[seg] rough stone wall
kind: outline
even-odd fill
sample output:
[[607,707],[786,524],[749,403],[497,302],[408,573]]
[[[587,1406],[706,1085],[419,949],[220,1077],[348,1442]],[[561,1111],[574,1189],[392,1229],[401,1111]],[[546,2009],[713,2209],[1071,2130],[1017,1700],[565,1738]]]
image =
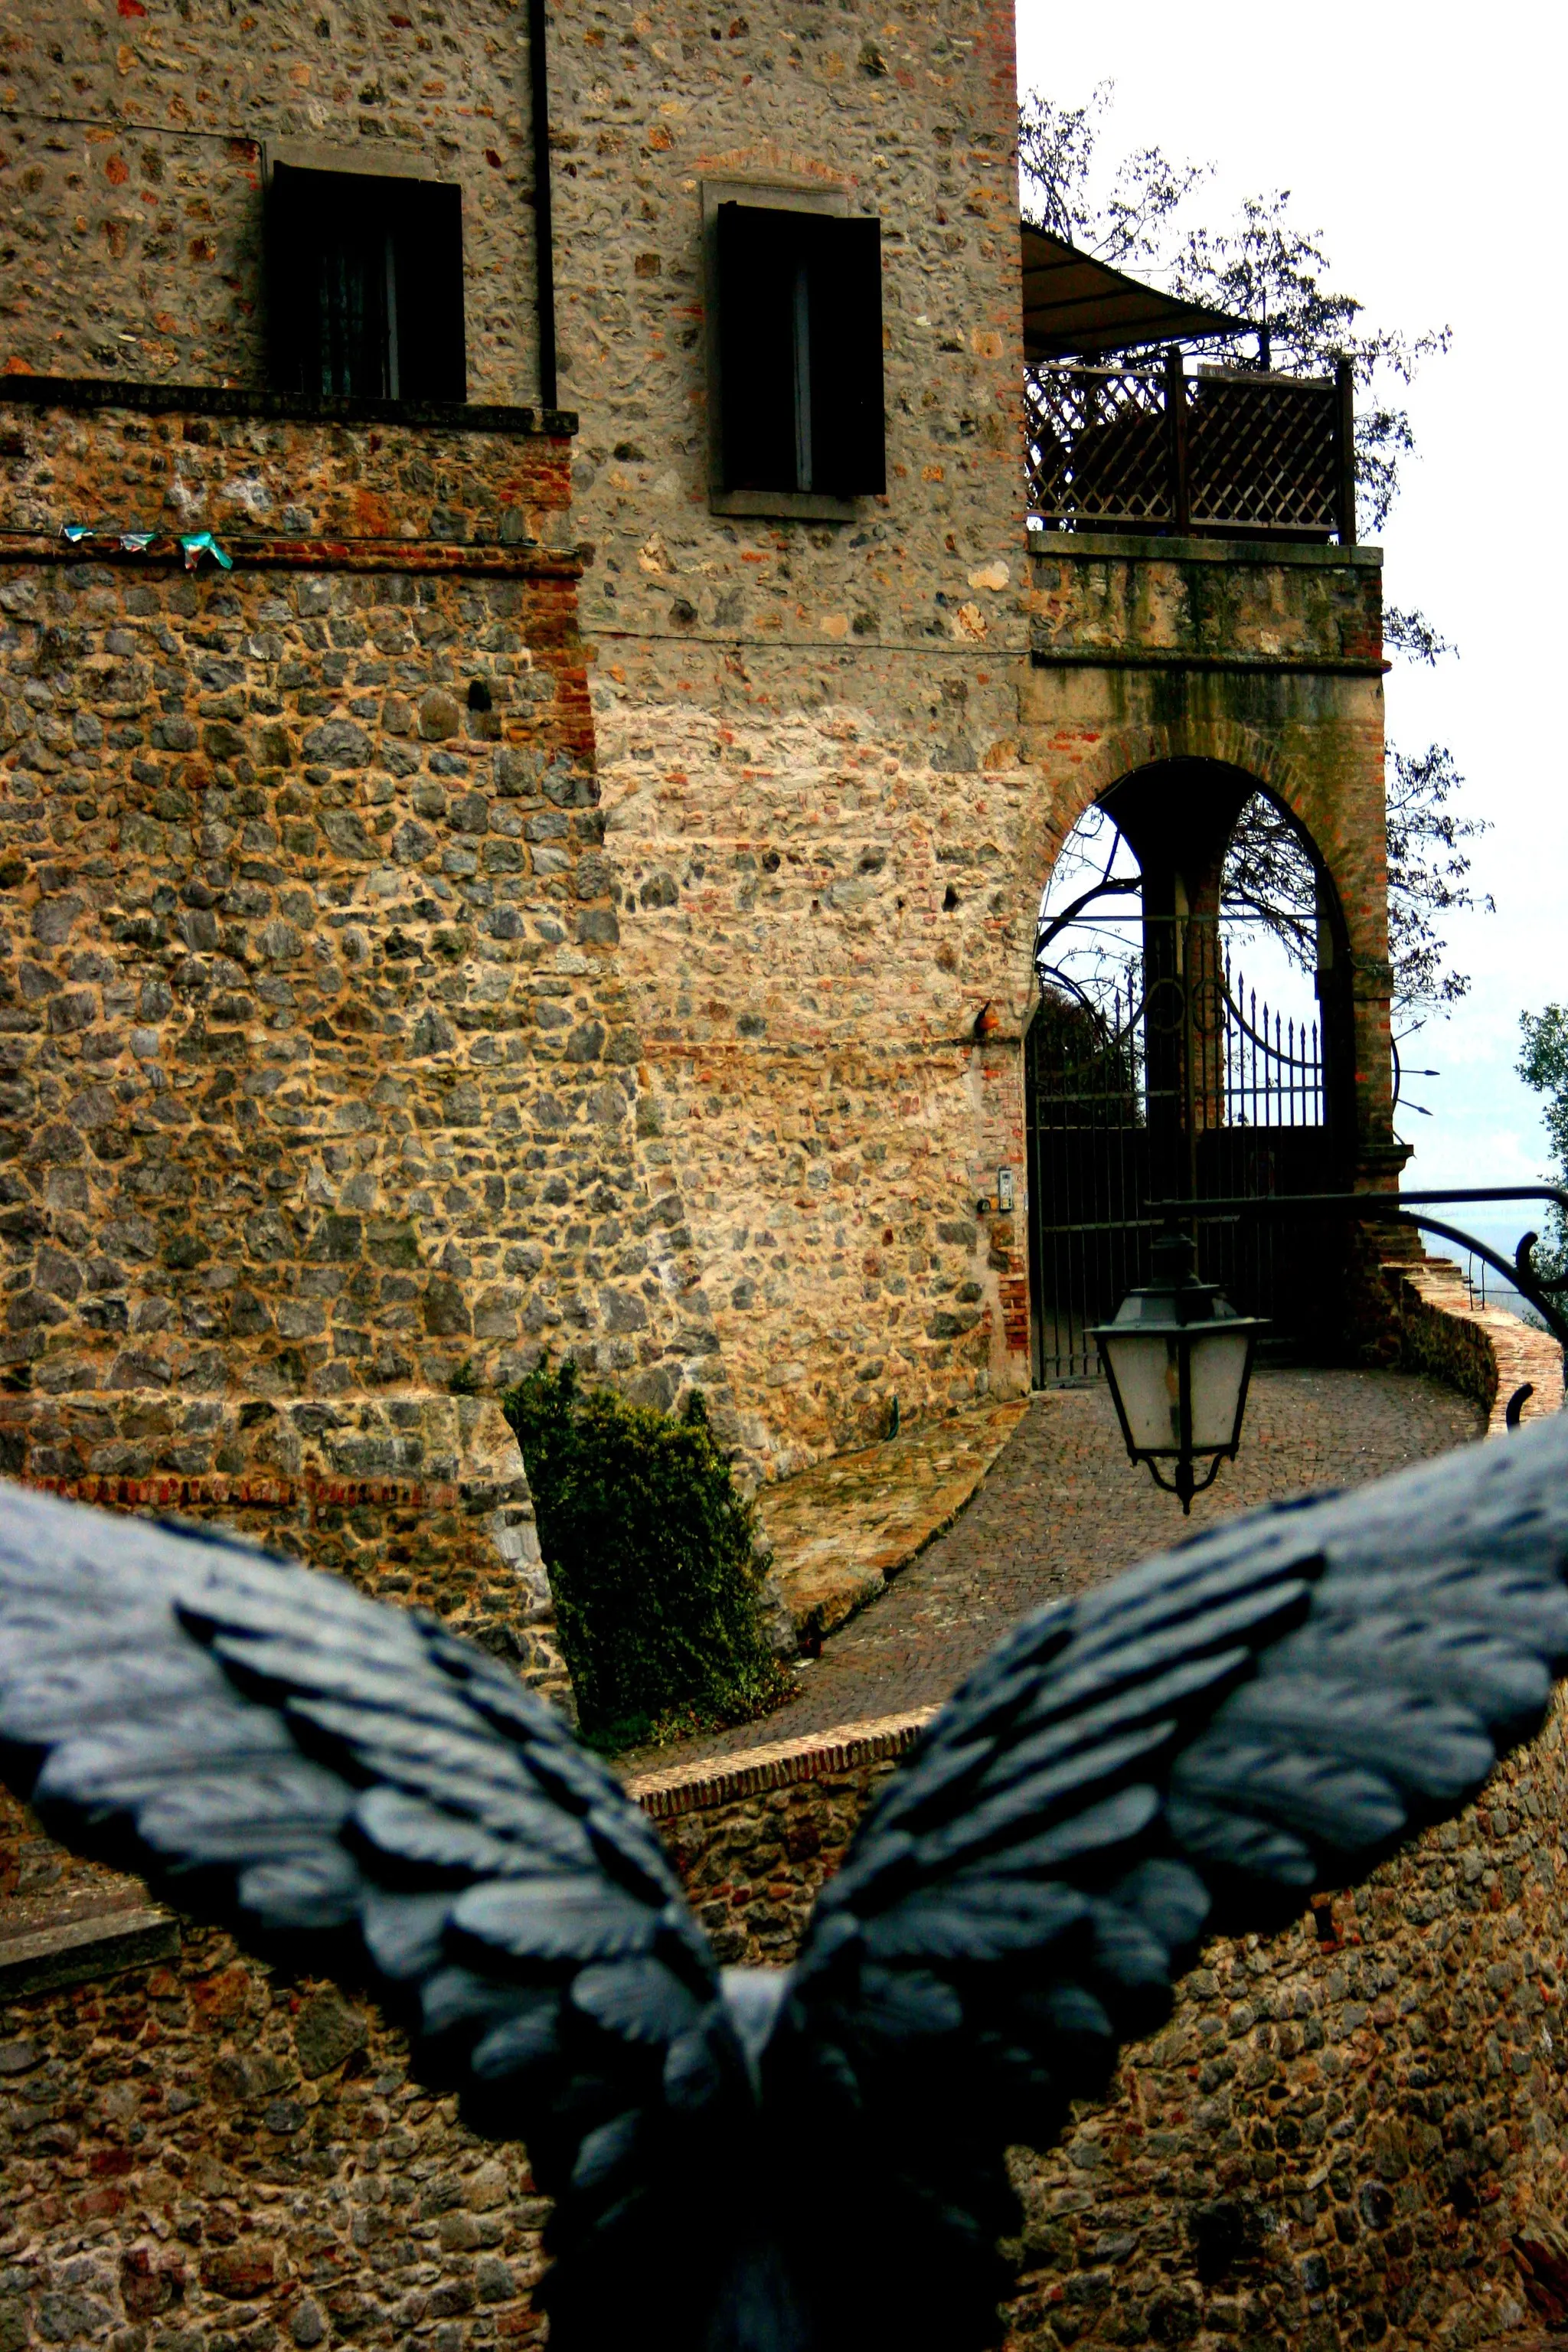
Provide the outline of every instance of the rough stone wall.
[[[1015,775],[942,775],[916,745],[902,761],[888,745],[900,666],[865,654],[830,711],[778,715],[790,698],[784,656],[767,665],[777,690],[769,711],[717,662],[693,660],[714,707],[683,713],[630,779],[614,770],[615,719],[599,713],[610,853],[622,887],[622,962],[638,1011],[663,1148],[681,1184],[719,1335],[753,1444],[771,1445],[781,1474],[816,1453],[884,1435],[896,1397],[906,1418],[969,1402],[993,1386],[1026,1385],[1024,1332],[1004,1330],[997,1284],[1016,1271],[994,1206],[997,1165],[1022,1166],[1021,1102],[994,1108],[974,1024],[1027,896],[1006,888],[1005,860],[1023,794]],[[933,688],[914,719],[933,725],[944,707]],[[858,699],[876,683],[879,714]]]
[[[622,893],[623,959],[655,1077],[662,1150],[679,1172],[721,1340],[752,1442],[782,1471],[886,1429],[895,1394],[906,1417],[1028,1385],[1025,1220],[993,1213],[1000,1167],[1025,1195],[1021,1055],[1035,911],[1058,846],[1086,803],[1137,765],[1182,751],[1246,765],[1302,817],[1335,872],[1352,938],[1363,1169],[1387,1148],[1386,941],[1382,911],[1381,629],[1375,552],[1086,541],[1031,561],[1024,522],[1011,26],[1005,11],[953,4],[852,26],[783,2],[722,26],[681,0],[624,23],[571,0],[554,33],[563,393],[581,412],[574,511],[595,552],[584,586],[585,625],[603,649],[594,693],[611,855]],[[889,488],[845,525],[710,513],[700,200],[705,176],[831,186],[882,222]]]
[[[573,0],[551,23],[563,394],[588,409],[575,477],[604,687],[599,723],[614,807],[634,795],[650,744],[662,782],[690,756],[696,786],[676,844],[641,840],[616,890],[664,909],[707,871],[698,919],[747,872],[784,877],[765,910],[790,927],[817,900],[816,1004],[795,1019],[771,919],[752,944],[715,936],[698,958],[669,954],[665,924],[626,960],[631,1006],[657,1063],[644,1112],[652,1181],[668,1187],[688,1169],[707,1203],[695,1247],[739,1354],[749,1410],[731,1437],[777,1469],[885,1427],[896,1396],[906,1416],[962,1402],[1026,1365],[1022,1269],[991,1249],[973,1211],[1016,1118],[993,1120],[966,1033],[984,998],[954,985],[962,934],[984,919],[967,871],[990,836],[984,810],[938,844],[984,757],[1015,732],[1020,394],[1011,11],[973,0],[831,24],[785,0],[714,25],[689,1],[637,16]],[[476,5],[373,26],[351,6],[221,20],[206,0],[175,12],[153,0],[118,35],[49,9],[11,45],[17,125],[2,165],[23,262],[9,294],[13,362],[54,372],[259,382],[265,355],[258,142],[283,137],[433,156],[464,183],[473,394],[494,399],[532,391],[531,187],[518,171],[521,12]],[[715,522],[707,515],[700,181],[719,172],[835,186],[884,221],[890,491],[850,528]],[[322,529],[281,476],[207,486],[187,454],[167,488],[167,512],[183,525]],[[691,1053],[741,1021],[771,1056],[746,1136],[713,1153],[699,1125],[718,1097]],[[801,840],[798,808],[729,807],[733,772],[713,751],[741,713],[763,763],[822,791],[812,839]],[[889,944],[859,907],[892,896],[910,931]],[[903,983],[863,984],[888,947],[919,960]]]
[[1430,1372],[1464,1394],[1472,1396],[1489,1417],[1489,1435],[1506,1434],[1509,1404],[1521,1389],[1530,1389],[1519,1411],[1521,1421],[1563,1410],[1564,1387],[1563,1349],[1548,1332],[1505,1309],[1475,1302],[1458,1265],[1447,1259],[1392,1263],[1383,1269],[1384,1282],[1394,1301],[1400,1360],[1408,1369]]
[[[1568,2103],[1557,2014],[1568,1979],[1563,1885],[1568,1853],[1560,1832],[1568,1768],[1561,1704],[1539,1741],[1500,1769],[1479,1806],[1426,1837],[1353,1894],[1319,1901],[1275,1938],[1216,1939],[1181,1985],[1170,2025],[1127,2053],[1111,2102],[1077,2109],[1074,2127],[1052,2155],[1015,2158],[1026,2217],[1011,2340],[1019,2352],[1060,2352],[1078,2344],[1360,2347],[1368,2344],[1468,2346],[1488,2340],[1527,2315],[1510,2238],[1533,2206],[1559,2213],[1568,2200]],[[786,1960],[821,1880],[842,1854],[857,1808],[892,1767],[845,1732],[824,1737],[821,1777],[802,1755],[735,1759],[691,1792],[703,1801],[665,1829],[700,1914],[731,1958]],[[674,1773],[646,1784],[645,1804],[671,1811],[681,1801]]]
[[[582,415],[573,478],[605,827],[604,911],[620,921],[619,972],[647,1078],[638,1106],[649,1183],[689,1217],[684,1356],[724,1364],[738,1409],[725,1433],[756,1465],[780,1474],[906,1421],[1029,1385],[1021,1052],[1036,908],[1057,847],[1083,806],[1135,766],[1178,753],[1226,759],[1252,772],[1303,818],[1332,867],[1352,933],[1361,1172],[1389,1174],[1376,557],[1370,552],[1089,541],[1032,556],[1025,520],[1013,17],[1005,0],[908,0],[877,17],[778,0],[717,16],[682,0],[626,13],[601,0],[559,0],[549,31],[562,394]],[[115,34],[52,1],[9,48],[16,124],[0,142],[20,265],[8,282],[13,358],[31,367],[260,381],[265,303],[257,276],[258,139],[302,138],[434,158],[464,182],[472,393],[491,399],[533,391],[532,244],[518,10],[487,0],[370,23],[350,0],[221,18],[213,0],[126,0]],[[711,513],[701,192],[711,180],[790,183],[881,221],[889,488],[844,521]],[[283,467],[212,480],[186,444],[157,511],[181,522],[299,532],[326,528]],[[362,446],[345,529],[380,533],[381,451]],[[1000,1169],[1013,1172],[1017,1213],[994,1213]]]
[[1025,2279],[1015,2327],[1020,2347],[1150,2340],[1171,2343],[1477,2344],[1527,2315],[1508,2241],[1533,2204],[1560,2213],[1567,2192],[1568,2105],[1557,2020],[1568,1969],[1563,1912],[1564,1758],[1561,1708],[1539,1743],[1498,1773],[1480,1806],[1428,1836],[1355,1894],[1321,1904],[1283,1936],[1212,1946],[1183,1985],[1170,2026],[1130,2053],[1113,2104],[1080,2113],[1077,2130],[1056,2153],[1023,2161]]
[[[405,2043],[369,2008],[313,1979],[295,1980],[243,1958],[226,1937],[184,1925],[157,1966],[114,1969],[68,1946],[41,1963],[27,1932],[43,1923],[69,1934],[95,1922],[107,1944],[146,1890],[60,1851],[0,1791],[0,2348],[13,2352],[61,2344],[115,2352],[281,2352],[288,2345],[472,2352],[535,2339],[543,2324],[526,2298],[540,2268],[544,2203],[535,2195],[521,2148],[486,2147],[455,2121],[454,2107],[407,2081]],[[654,1776],[646,1802],[660,1816],[722,1959],[776,1959],[793,1947],[816,1888],[837,1862],[866,1800],[912,1733],[903,1724],[826,1754],[837,1769],[795,1783],[786,1777],[804,1759],[783,1752],[744,1776],[762,1784],[752,1797],[696,1811]],[[825,1761],[820,1741],[804,1769]]]
[[[661,663],[658,716],[710,696],[678,662],[680,646],[739,659],[773,646],[796,653],[780,718],[877,694],[876,685],[835,692],[833,678],[861,675],[833,656],[890,650],[895,733],[925,746],[960,728],[961,714],[930,729],[914,653],[925,655],[933,685],[991,668],[1021,547],[1021,334],[1012,10],[983,0],[910,1],[880,18],[770,0],[723,26],[691,0],[667,0],[631,20],[596,0],[566,0],[556,15],[552,50],[562,389],[582,419],[574,472],[575,509],[598,553],[584,586],[584,624],[615,660],[620,641]],[[700,191],[704,178],[833,189],[881,224],[889,495],[864,500],[855,523],[710,516]]]
[[[9,1472],[97,1499],[215,1510],[332,1565],[366,1570],[449,1607],[537,1557],[521,1465],[496,1408],[478,1399],[566,1339],[594,1369],[663,1402],[713,1358],[669,1180],[649,1188],[635,1160],[638,1047],[617,973],[571,562],[532,542],[560,523],[566,446],[540,436],[319,426],[263,417],[93,414],[16,406],[6,412],[28,452],[12,469],[0,617],[0,1046],[5,1079],[1,1230],[6,1271],[0,1434]],[[184,480],[220,522],[247,481],[300,536],[222,535],[235,569],[187,572],[165,554],[67,561],[54,534],[68,520],[165,529],[171,488]]]
[[785,1964],[797,1948],[817,1892],[841,1863],[864,1809],[932,1712],[929,1709],[752,1748],[734,1758],[641,1774],[627,1786],[656,1822],[677,1863],[690,1902],[722,1966]]
[[537,396],[531,185],[523,12],[499,0],[386,12],[350,0],[284,0],[247,8],[221,0],[125,0],[115,13],[39,0],[9,14],[0,50],[0,364],[40,373],[256,385],[266,380],[266,295],[261,253],[263,146],[278,140],[321,143],[459,184],[463,193],[467,353],[470,399],[508,402]]
[[[1533,2206],[1559,2213],[1568,2199],[1568,2100],[1557,2015],[1568,1980],[1561,1822],[1568,1775],[1561,1705],[1538,1742],[1500,1769],[1479,1806],[1432,1832],[1352,1895],[1316,1900],[1301,1920],[1273,1938],[1216,1939],[1179,1987],[1172,2021],[1158,2036],[1129,2049],[1110,2102],[1083,2105],[1058,2150],[1014,2158],[1026,2215],[1010,2340],[1018,2352],[1060,2352],[1079,2345],[1319,2347],[1441,2344],[1456,2352],[1520,2324],[1527,2312],[1509,2239]],[[750,1789],[744,1756],[731,1765],[743,1794],[705,1786],[705,1802],[666,1830],[704,1922],[734,1958],[787,1960],[819,1884],[844,1851],[857,1809],[891,1764],[861,1759],[847,1732],[828,1736],[823,1777]]]
[[[1250,772],[1300,817],[1329,864],[1344,913],[1352,967],[1357,1165],[1385,1178],[1389,1147],[1379,573],[1375,551],[1270,550],[1268,562],[1220,545],[1116,542],[1037,555],[1016,606],[1033,632],[1035,658],[983,673],[1014,698],[1010,717],[975,694],[973,666],[927,659],[917,673],[868,646],[822,667],[823,708],[793,709],[786,656],[693,646],[675,658],[689,703],[657,709],[669,645],[611,646],[595,694],[611,853],[622,889],[623,966],[639,1004],[665,1148],[679,1174],[731,1376],[779,1465],[886,1428],[891,1393],[914,1412],[1026,1384],[1028,1365],[1021,1036],[1032,1003],[1031,946],[1038,894],[1062,841],[1088,803],[1135,769],[1175,755],[1222,760]],[[996,1214],[996,1170],[1014,1170],[1018,1212]],[[900,687],[907,698],[898,735],[889,735]]]
[[[684,0],[633,19],[575,0],[557,11],[555,40],[563,394],[581,413],[574,511],[595,554],[584,580],[584,623],[602,649],[594,694],[611,856],[622,894],[623,960],[654,1075],[663,1150],[680,1174],[716,1323],[752,1440],[781,1471],[885,1431],[895,1395],[905,1417],[961,1404],[1027,1365],[1007,1331],[977,1198],[994,1192],[995,1141],[986,1129],[971,1028],[992,986],[975,949],[1002,919],[993,895],[1013,768],[1022,555],[1021,364],[1011,10],[958,0],[869,19],[770,0],[723,24]],[[854,524],[710,516],[700,215],[703,178],[777,180],[844,191],[850,210],[881,218],[889,494],[862,500]]]
[[108,2352],[268,2352],[335,2346],[465,2352],[531,2342],[543,2331],[526,2297],[542,2265],[538,2237],[545,2212],[520,2147],[487,2146],[456,2122],[454,2105],[408,2082],[403,2038],[329,1985],[267,1971],[239,1958],[226,1937],[187,1927],[177,1957],[157,1966],[0,2002],[0,2342],[11,2352],[43,2347],[102,2347]]

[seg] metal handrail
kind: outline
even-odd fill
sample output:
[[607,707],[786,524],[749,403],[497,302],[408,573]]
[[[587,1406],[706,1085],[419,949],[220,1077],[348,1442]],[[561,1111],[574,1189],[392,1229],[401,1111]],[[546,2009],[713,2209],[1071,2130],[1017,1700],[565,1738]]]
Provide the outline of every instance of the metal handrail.
[[1426,1207],[1530,1201],[1549,1202],[1568,1219],[1568,1189],[1542,1185],[1443,1188],[1389,1193],[1326,1193],[1149,1202],[1148,1214],[1161,1216],[1168,1226],[1250,1216],[1347,1215],[1372,1222],[1406,1223],[1467,1249],[1503,1276],[1539,1314],[1563,1351],[1568,1369],[1568,1318],[1554,1300],[1568,1290],[1568,1277],[1547,1277],[1535,1269],[1531,1254],[1540,1236],[1531,1230],[1520,1238],[1511,1263],[1486,1243],[1457,1227],[1417,1212]]

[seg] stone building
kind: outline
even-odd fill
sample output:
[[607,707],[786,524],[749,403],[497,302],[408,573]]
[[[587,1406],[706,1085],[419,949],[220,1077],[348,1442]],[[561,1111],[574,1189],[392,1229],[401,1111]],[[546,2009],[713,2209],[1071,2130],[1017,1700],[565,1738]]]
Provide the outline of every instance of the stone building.
[[1039,893],[1075,821],[1118,787],[1177,823],[1162,887],[1202,889],[1219,807],[1261,787],[1302,831],[1321,876],[1346,1173],[1376,1183],[1398,1162],[1389,1121],[1378,559],[1323,513],[1306,532],[1142,504],[1148,529],[1058,529],[1025,467],[1026,303],[1020,278],[1011,10],[959,0],[873,15],[807,0],[748,0],[747,11],[465,0],[374,16],[352,0],[269,8],[140,0],[87,12],[45,3],[8,32],[0,89],[0,517],[6,1298],[5,1464],[76,1493],[224,1510],[332,1559],[384,1548],[405,1583],[481,1603],[497,1530],[515,1556],[531,1542],[489,1391],[554,1344],[658,1402],[700,1381],[732,1446],[763,1475],[1031,1378],[1024,1056]]

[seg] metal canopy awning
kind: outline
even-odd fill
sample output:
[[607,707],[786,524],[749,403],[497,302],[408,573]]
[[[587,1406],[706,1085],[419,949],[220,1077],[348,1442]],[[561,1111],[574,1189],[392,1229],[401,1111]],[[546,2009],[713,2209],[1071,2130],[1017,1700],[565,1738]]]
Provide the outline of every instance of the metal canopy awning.
[[1033,361],[1095,356],[1194,338],[1257,331],[1248,321],[1163,293],[1143,284],[1027,222],[1021,224],[1025,356]]

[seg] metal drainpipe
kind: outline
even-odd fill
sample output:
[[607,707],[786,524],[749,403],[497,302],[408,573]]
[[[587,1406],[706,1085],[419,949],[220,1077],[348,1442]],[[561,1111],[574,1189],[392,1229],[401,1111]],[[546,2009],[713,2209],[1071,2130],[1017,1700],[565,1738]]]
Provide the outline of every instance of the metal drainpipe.
[[558,401],[546,18],[546,0],[529,0],[529,33],[532,137],[535,171],[534,199],[536,235],[536,292],[538,320],[540,403],[542,411],[555,410]]

